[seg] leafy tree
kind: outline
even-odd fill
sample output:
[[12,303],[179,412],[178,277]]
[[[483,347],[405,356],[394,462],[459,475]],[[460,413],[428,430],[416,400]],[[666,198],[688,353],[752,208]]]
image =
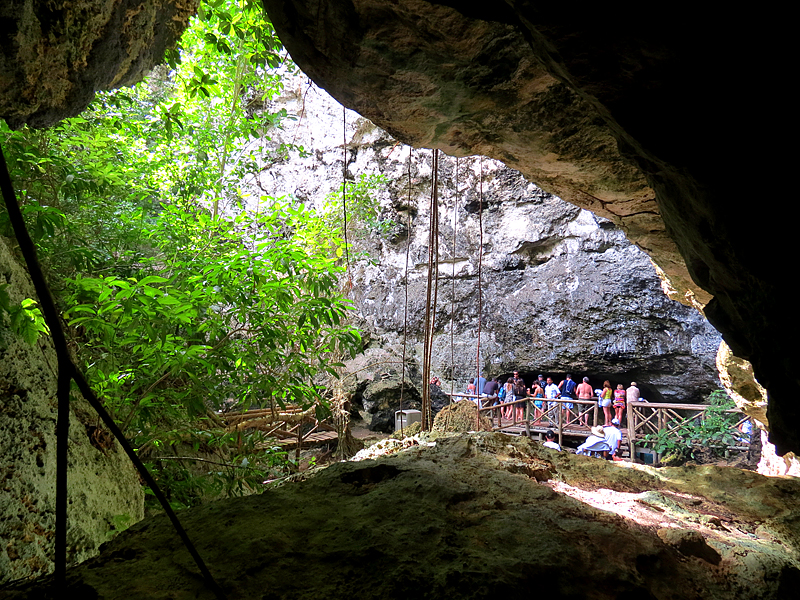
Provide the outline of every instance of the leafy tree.
[[649,434],[645,436],[644,444],[652,448],[657,452],[671,458],[671,462],[681,462],[695,457],[696,449],[702,448],[722,457],[726,449],[739,441],[732,428],[739,419],[738,413],[727,413],[728,410],[735,408],[735,403],[723,391],[715,390],[709,397],[709,406],[702,414],[693,419],[684,421],[676,431],[661,430],[656,434]]
[[[303,149],[284,146],[268,152],[266,144],[246,144],[263,139],[289,115],[261,110],[282,87],[278,68],[292,68],[281,57],[281,46],[257,1],[208,0],[182,39],[183,50],[169,55],[169,67],[157,68],[148,80],[128,90],[100,94],[86,112],[45,131],[0,129],[0,133],[28,225],[34,237],[91,382],[142,456],[148,459],[176,505],[191,505],[206,495],[244,493],[286,462],[286,455],[255,433],[226,430],[216,412],[223,408],[296,404],[307,408],[320,400],[319,382],[342,366],[334,357],[354,355],[360,345],[359,333],[347,324],[348,303],[340,294],[335,249],[343,247],[337,230],[330,223],[290,201],[261,197],[257,215],[244,213],[240,180],[259,165]],[[29,341],[44,330],[33,301],[12,307],[0,286],[0,311]],[[9,235],[6,214],[0,211],[0,232]]]

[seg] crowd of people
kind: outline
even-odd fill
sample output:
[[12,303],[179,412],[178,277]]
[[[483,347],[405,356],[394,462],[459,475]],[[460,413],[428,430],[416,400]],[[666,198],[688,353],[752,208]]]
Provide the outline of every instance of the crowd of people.
[[[588,377],[583,377],[581,383],[576,383],[570,373],[556,385],[552,377],[545,378],[541,373],[528,387],[518,371],[514,371],[512,376],[502,383],[498,377],[488,379],[485,375],[470,379],[466,389],[467,395],[476,396],[482,406],[499,406],[499,417],[508,420],[522,421],[525,417],[526,403],[517,401],[523,399],[531,399],[533,410],[533,424],[542,424],[543,418],[552,423],[553,418],[572,420],[575,404],[571,402],[555,403],[555,399],[588,401],[596,399],[603,412],[604,426],[609,427],[615,419],[618,424],[622,423],[627,402],[641,400],[640,390],[634,381],[626,390],[622,384],[618,384],[614,390],[609,380],[604,381],[602,388],[593,389]],[[577,409],[579,425],[589,428],[590,411]],[[558,404],[562,405],[560,411],[556,408]]]

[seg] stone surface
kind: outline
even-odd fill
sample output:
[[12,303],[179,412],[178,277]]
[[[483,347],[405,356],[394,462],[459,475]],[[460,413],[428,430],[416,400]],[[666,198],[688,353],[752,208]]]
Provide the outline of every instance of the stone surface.
[[[445,149],[449,154],[481,154],[502,160],[545,189],[615,222],[658,263],[680,291],[690,291],[706,306],[706,314],[738,356],[752,361],[757,378],[770,392],[770,434],[780,453],[800,449],[800,382],[798,378],[800,319],[784,287],[786,274],[778,257],[796,254],[789,236],[773,233],[778,222],[793,223],[799,216],[797,206],[784,200],[793,193],[780,173],[792,171],[784,159],[762,149],[779,144],[787,107],[775,102],[785,96],[769,76],[758,80],[768,87],[753,95],[736,88],[743,74],[770,70],[776,55],[769,49],[740,43],[739,30],[780,40],[769,10],[686,19],[684,14],[654,6],[638,11],[634,27],[623,10],[597,5],[578,11],[566,4],[515,3],[481,4],[418,0],[343,0],[328,2],[263,0],[281,39],[302,69],[334,96],[404,142]],[[743,169],[758,181],[758,201],[742,189]],[[754,152],[740,153],[746,139],[757,140]]]
[[[33,578],[51,571],[55,528],[56,417],[56,357],[49,340],[41,339],[34,348],[15,336],[7,327],[5,316],[0,316],[0,538],[0,584],[17,579]],[[79,561],[95,555],[99,546],[110,539],[116,531],[134,523],[144,517],[144,494],[136,472],[121,448],[98,424],[97,416],[82,398],[72,397],[71,404],[68,485],[68,561]],[[0,239],[0,283],[9,283],[6,289],[13,303],[34,295],[32,286],[26,274],[9,252],[4,240]]]
[[[394,439],[385,449],[392,455],[377,459],[336,464],[256,496],[221,501],[183,512],[182,522],[229,598],[529,598],[533,595],[554,598],[779,599],[791,597],[800,581],[797,516],[800,480],[767,478],[751,472],[709,467],[654,470],[551,451],[525,439],[486,433],[443,438],[397,451],[403,444]],[[212,598],[165,517],[144,520],[112,541],[100,556],[68,571],[68,593],[100,598],[153,599]],[[0,598],[35,598],[41,587],[0,593]],[[658,534],[658,529],[683,530],[674,536]]]
[[162,61],[166,49],[174,45],[197,9],[200,0],[56,0],[48,2],[33,0],[4,0],[0,8],[0,114],[14,129],[26,123],[35,127],[49,126],[64,118],[76,115],[88,105],[96,91],[116,88],[137,82],[156,64]]
[[[530,384],[537,373],[552,374],[557,382],[567,373],[590,376],[593,385],[600,388],[604,379],[627,386],[636,380],[647,400],[700,403],[718,384],[715,361],[720,336],[697,311],[665,297],[662,282],[647,255],[628,241],[618,226],[547,193],[498,161],[475,157],[458,160],[443,155],[439,171],[440,232],[439,287],[432,372],[443,379],[442,391],[464,391],[469,377],[476,375],[480,238],[479,227],[483,227],[481,271],[481,369],[493,376],[508,376],[518,368]],[[271,134],[271,142],[257,141],[249,148],[257,154],[291,141],[313,151],[309,155],[269,164],[247,181],[254,199],[264,194],[293,196],[318,209],[341,183],[343,168],[343,135],[347,142],[347,173],[350,180],[374,173],[388,177],[388,184],[377,192],[383,219],[391,219],[396,225],[385,235],[363,230],[362,223],[349,233],[355,248],[351,271],[358,322],[369,344],[366,355],[348,363],[346,385],[354,394],[354,406],[363,406],[362,416],[373,429],[391,432],[399,400],[406,285],[405,266],[410,223],[408,294],[406,408],[419,408],[432,167],[430,151],[415,151],[349,110],[343,131],[343,108],[322,90],[298,78],[289,78],[284,92],[266,107],[271,111],[284,110],[300,119]],[[483,214],[477,214],[482,190]]]

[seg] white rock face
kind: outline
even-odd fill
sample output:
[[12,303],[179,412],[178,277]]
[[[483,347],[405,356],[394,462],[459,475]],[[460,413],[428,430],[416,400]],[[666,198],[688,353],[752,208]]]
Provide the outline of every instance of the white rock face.
[[[441,155],[438,192],[440,231],[438,271],[439,281],[432,371],[442,378],[444,390],[462,390],[478,368],[505,377],[518,368],[528,380],[538,374],[589,376],[595,388],[606,379],[627,385],[635,379],[649,400],[698,401],[718,386],[714,357],[721,337],[698,313],[665,297],[651,260],[608,221],[554,197],[499,162],[479,157],[457,158]],[[407,366],[413,377],[421,370],[430,197],[432,182],[432,151],[407,147],[353,112],[348,111],[306,80],[294,79],[270,108],[303,117],[285,126],[264,148],[283,143],[302,144],[310,155],[269,165],[247,182],[253,195],[292,196],[310,206],[322,207],[325,196],[342,184],[345,138],[348,180],[372,173],[388,176],[390,183],[379,194],[384,217],[398,224],[383,237],[375,232],[354,244],[372,260],[359,259],[351,265],[358,319],[370,340],[367,355],[350,366],[360,370],[353,388],[359,392],[382,373],[399,373],[404,326],[408,331]],[[404,325],[406,282],[405,263],[409,215],[411,219],[408,284],[408,322]],[[481,351],[476,354],[480,288]]]
[[[0,320],[0,480],[2,487],[0,500],[0,584],[17,579],[34,577],[52,571],[53,547],[55,530],[56,424],[56,357],[50,342],[42,339],[35,348],[13,335]],[[115,441],[106,448],[89,437],[98,423],[97,416],[84,400],[73,396],[69,431],[68,510],[68,561],[81,561],[97,554],[99,546],[111,538],[115,529],[126,527],[142,519],[144,515],[144,493],[133,466]],[[11,255],[4,242],[0,239],[0,283],[11,284],[6,289],[14,303],[33,295],[32,286],[25,272]]]

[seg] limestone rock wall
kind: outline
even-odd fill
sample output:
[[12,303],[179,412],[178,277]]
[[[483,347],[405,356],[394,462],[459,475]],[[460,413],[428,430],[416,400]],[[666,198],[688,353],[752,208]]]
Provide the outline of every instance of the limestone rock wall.
[[[56,419],[56,358],[50,342],[41,338],[35,348],[13,335],[0,319],[0,501],[0,584],[17,579],[31,578],[51,571],[55,528]],[[115,531],[129,526],[144,517],[144,494],[137,475],[120,446],[99,428],[98,418],[83,398],[73,397],[71,403],[69,458],[68,561],[80,561],[96,554],[99,545],[111,539]],[[0,238],[0,283],[10,284],[6,289],[13,303],[34,295],[32,286],[25,272],[10,253],[5,241]]]
[[[473,157],[458,159],[442,155],[439,176],[440,230],[439,287],[433,369],[449,392],[451,381],[460,392],[477,369],[479,221],[483,223],[483,253],[481,271],[481,367],[494,376],[520,369],[529,378],[541,372],[561,377],[569,371],[576,376],[589,375],[596,387],[606,378],[627,385],[635,379],[650,400],[698,402],[718,385],[715,358],[721,337],[698,312],[668,298],[648,256],[627,240],[623,231],[613,223],[547,193],[495,159]],[[407,352],[410,373],[416,378],[421,368],[431,181],[431,150],[413,150],[355,113],[346,111],[347,178],[357,180],[361,174],[380,173],[390,178],[386,187],[378,191],[383,217],[396,223],[386,235],[356,229],[350,234],[358,253],[352,265],[353,289],[359,320],[370,342],[365,356],[352,363],[351,388],[363,394],[369,419],[386,408],[385,422],[391,423],[385,392],[400,387],[377,381],[386,372],[395,378],[400,370],[405,309],[405,258],[411,217],[408,287]],[[328,193],[342,183],[343,108],[322,90],[300,79],[292,79],[271,109],[283,108],[302,118],[276,133],[266,147],[286,141],[304,145],[311,155],[270,164],[248,182],[254,194],[291,195],[319,208]],[[406,392],[408,401],[416,400],[418,392]],[[378,386],[382,402],[373,401]],[[410,155],[411,185],[407,175]]]
[[94,96],[95,91],[115,88],[137,82],[156,64],[161,61],[167,48],[174,45],[197,9],[200,0],[56,0],[45,2],[34,0],[4,0],[0,6],[0,117],[5,118],[11,127],[19,127],[25,123],[38,127],[51,125],[64,118],[76,115],[85,108]]

